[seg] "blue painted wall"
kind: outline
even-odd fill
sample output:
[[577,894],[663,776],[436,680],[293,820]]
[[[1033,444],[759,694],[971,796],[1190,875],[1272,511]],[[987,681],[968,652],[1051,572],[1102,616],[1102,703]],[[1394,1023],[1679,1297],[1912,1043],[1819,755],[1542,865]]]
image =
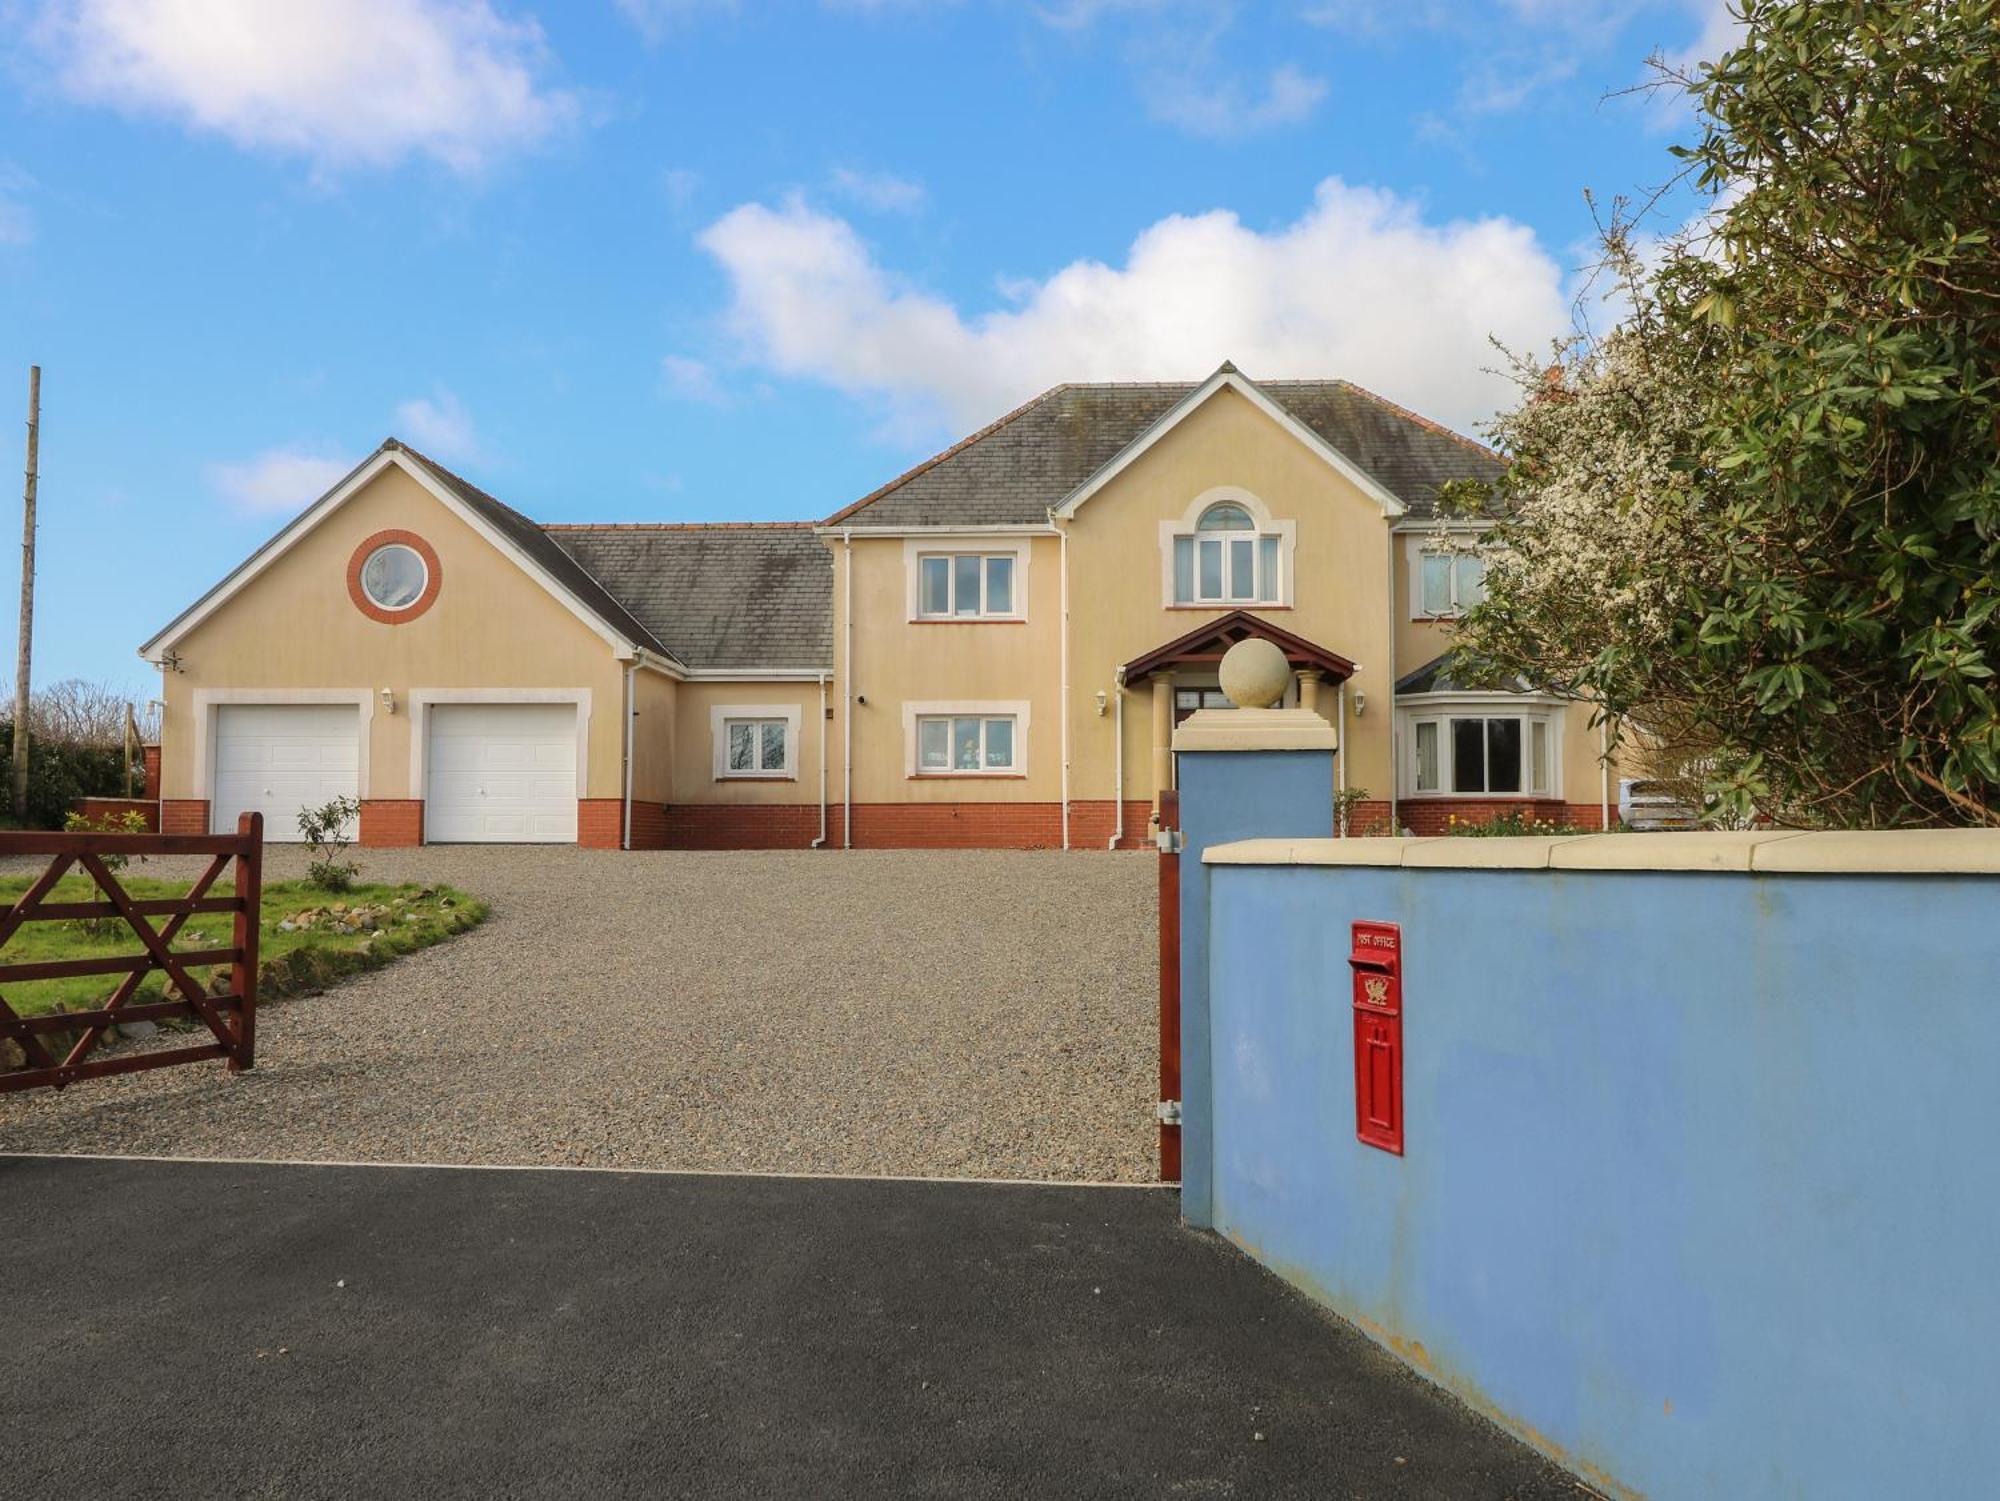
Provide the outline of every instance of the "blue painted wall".
[[1208,751],[1180,753],[1176,773],[1184,841],[1181,859],[1181,964],[1183,1152],[1181,1202],[1183,1219],[1198,1227],[1210,1226],[1211,1155],[1208,1015],[1209,868],[1202,863],[1201,852],[1216,844],[1263,836],[1325,837],[1333,833],[1333,751]]
[[[1212,1223],[1246,1249],[1575,1467],[1655,1498],[2000,1495],[2000,882],[1990,878],[1795,876],[1210,866]],[[1354,1137],[1347,928],[1358,917],[1404,925],[1407,1157],[1363,1147]]]

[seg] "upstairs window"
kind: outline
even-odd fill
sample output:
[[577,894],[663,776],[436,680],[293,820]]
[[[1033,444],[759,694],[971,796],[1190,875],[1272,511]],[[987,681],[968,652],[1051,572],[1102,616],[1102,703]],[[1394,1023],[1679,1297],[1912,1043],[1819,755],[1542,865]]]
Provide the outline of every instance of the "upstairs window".
[[1248,509],[1233,501],[1222,501],[1207,508],[1196,521],[1194,533],[1173,538],[1173,599],[1176,604],[1190,605],[1275,604],[1281,602],[1281,538],[1276,532],[1260,532]]
[[924,619],[1018,618],[1020,612],[1016,604],[1015,554],[953,553],[920,555],[919,562],[918,616]]
[[1418,599],[1415,613],[1418,617],[1449,618],[1461,615],[1484,599],[1484,560],[1475,554],[1426,551],[1418,559]]

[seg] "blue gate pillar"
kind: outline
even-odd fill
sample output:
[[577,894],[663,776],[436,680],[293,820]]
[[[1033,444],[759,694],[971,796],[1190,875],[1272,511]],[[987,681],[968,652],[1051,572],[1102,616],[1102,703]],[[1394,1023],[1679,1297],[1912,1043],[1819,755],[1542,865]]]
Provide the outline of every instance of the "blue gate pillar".
[[1334,727],[1313,709],[1208,709],[1191,716],[1174,735],[1182,835],[1180,881],[1180,965],[1182,1165],[1181,1214],[1188,1225],[1211,1228],[1214,1155],[1209,987],[1209,874],[1201,854],[1213,845],[1251,838],[1324,838],[1334,834],[1334,760],[1338,745]]

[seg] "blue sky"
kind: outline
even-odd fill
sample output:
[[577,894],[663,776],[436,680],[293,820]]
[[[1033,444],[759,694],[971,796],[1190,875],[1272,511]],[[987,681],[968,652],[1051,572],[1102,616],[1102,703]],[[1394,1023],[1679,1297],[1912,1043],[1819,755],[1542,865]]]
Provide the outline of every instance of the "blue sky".
[[[1063,379],[1195,378],[1230,356],[1255,377],[1344,376],[1463,428],[1505,399],[1488,336],[1528,349],[1565,331],[1592,227],[1583,193],[1643,195],[1668,178],[1685,111],[1611,93],[1640,80],[1647,55],[1711,56],[1728,29],[1720,0],[1299,0],[1281,5],[1173,0],[791,0],[285,0],[0,0],[0,410],[9,413],[0,473],[18,474],[27,364],[45,367],[36,681],[78,676],[154,692],[134,647],[392,431],[541,520],[810,519],[827,513],[1036,391]],[[1697,207],[1677,197],[1661,206],[1662,230]]]

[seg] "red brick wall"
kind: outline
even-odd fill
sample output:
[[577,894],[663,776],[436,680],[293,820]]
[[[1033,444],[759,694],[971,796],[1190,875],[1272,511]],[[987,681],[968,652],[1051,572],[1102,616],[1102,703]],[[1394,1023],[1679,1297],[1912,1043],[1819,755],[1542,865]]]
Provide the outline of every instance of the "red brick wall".
[[161,783],[161,747],[157,744],[148,744],[141,747],[142,755],[143,779],[140,791],[143,799],[157,801],[160,795]]
[[[732,805],[698,804],[670,806],[661,810],[665,842],[659,847],[688,850],[776,848],[807,849],[820,832],[818,804],[774,805]],[[837,844],[839,836],[838,808],[828,808],[829,843]]]
[[578,800],[577,845],[588,848],[617,849],[622,847],[624,802],[618,798],[591,798]]
[[631,824],[631,842],[634,849],[658,850],[671,847],[669,817],[672,810],[661,804],[634,800],[632,805]]
[[[1501,815],[1518,812],[1529,818],[1566,826],[1571,820],[1569,804],[1558,800],[1509,798],[1479,799],[1466,798],[1432,799],[1411,798],[1398,804],[1399,819],[1413,834],[1431,836],[1445,833],[1454,819],[1461,825],[1486,823]],[[1596,822],[1593,809],[1592,825]]]
[[166,834],[206,834],[209,830],[210,806],[208,800],[164,800],[161,805],[160,830]]
[[[1073,801],[1070,806],[1072,849],[1102,850],[1107,848],[1116,828],[1117,803],[1113,800]],[[1150,823],[1153,808],[1150,800],[1126,800],[1123,838],[1117,848],[1123,850],[1152,849]]]
[[424,805],[420,800],[371,800],[362,800],[360,807],[358,843],[364,847],[408,847],[423,843]]
[[[852,839],[856,848],[1060,848],[1063,839],[1060,803],[966,804],[856,804]],[[664,843],[658,846],[640,838],[639,805],[635,805],[634,842],[640,848],[707,849],[808,848],[820,832],[819,805],[700,805],[673,805],[663,809]],[[1098,851],[1107,847],[1115,826],[1115,804],[1107,800],[1071,803],[1071,847]],[[1127,800],[1124,849],[1150,849],[1150,801]],[[827,848],[842,847],[843,806],[834,804],[827,811]]]
[[101,798],[87,797],[76,799],[72,805],[72,810],[97,822],[121,818],[129,812],[138,812],[144,819],[147,831],[158,832],[161,806],[155,801],[143,799]]

